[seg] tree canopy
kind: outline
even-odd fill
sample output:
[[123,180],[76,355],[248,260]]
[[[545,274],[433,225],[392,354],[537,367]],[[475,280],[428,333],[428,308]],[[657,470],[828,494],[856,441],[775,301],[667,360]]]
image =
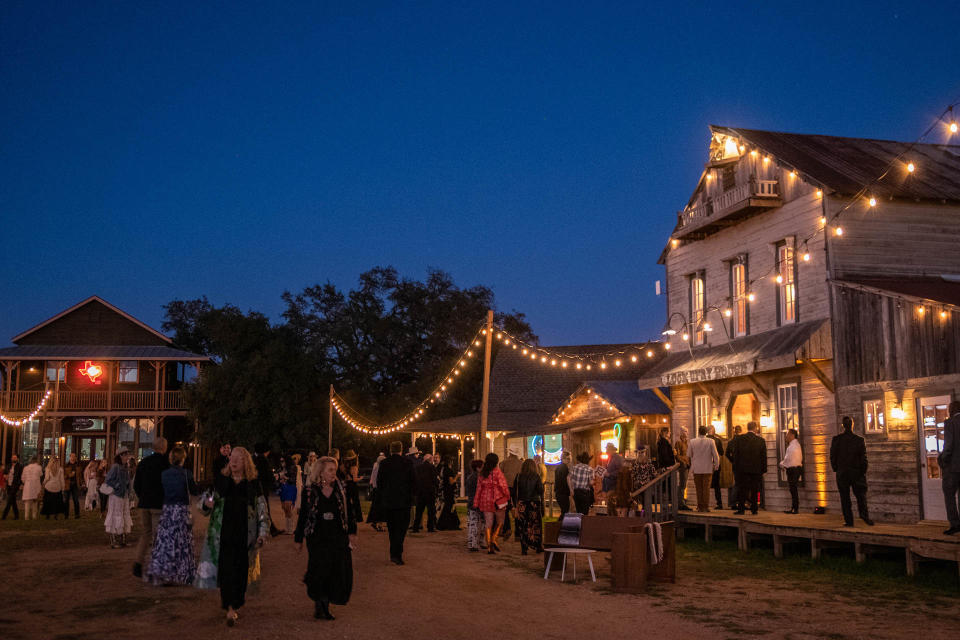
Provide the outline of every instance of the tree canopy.
[[[210,443],[225,439],[248,444],[262,440],[280,448],[314,447],[325,450],[328,388],[330,384],[368,419],[380,423],[399,418],[427,396],[481,328],[488,309],[494,308],[494,293],[484,285],[460,289],[448,273],[432,269],[422,281],[400,277],[393,267],[378,267],[361,274],[356,288],[345,293],[329,282],[311,286],[298,293],[284,292],[282,321],[273,325],[265,315],[254,311],[244,313],[234,305],[214,306],[205,297],[193,300],[175,300],[166,305],[164,327],[181,347],[210,356],[214,363],[186,392],[188,406],[201,425],[201,439]],[[479,411],[482,365],[480,360],[470,367],[440,405],[430,411],[430,419]],[[518,338],[535,343],[536,339],[522,312],[496,313],[496,323]],[[372,442],[335,417],[334,438],[338,447],[368,450]]]

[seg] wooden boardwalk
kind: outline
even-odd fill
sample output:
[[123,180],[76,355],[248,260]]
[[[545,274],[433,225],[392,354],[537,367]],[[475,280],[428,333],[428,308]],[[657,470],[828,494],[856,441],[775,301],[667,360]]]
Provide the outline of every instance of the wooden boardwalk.
[[857,518],[855,527],[845,527],[840,514],[789,514],[762,511],[755,515],[734,515],[732,510],[715,510],[710,512],[680,511],[677,517],[678,535],[682,536],[684,529],[704,527],[704,541],[711,542],[715,528],[722,527],[735,529],[738,533],[738,547],[744,551],[749,550],[751,539],[771,536],[775,557],[783,557],[783,542],[809,541],[812,558],[819,558],[824,547],[852,547],[857,562],[864,562],[870,552],[875,550],[904,549],[907,575],[914,576],[918,562],[923,559],[956,561],[960,573],[960,535],[947,536],[942,533],[946,527],[946,523],[891,524],[881,522],[869,527]]

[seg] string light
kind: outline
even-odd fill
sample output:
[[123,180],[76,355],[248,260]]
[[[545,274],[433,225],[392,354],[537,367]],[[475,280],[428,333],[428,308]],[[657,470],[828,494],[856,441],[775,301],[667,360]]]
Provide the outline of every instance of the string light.
[[909,162],[907,166],[907,171],[912,174],[915,170],[915,166],[913,162]]
[[38,414],[42,411],[52,393],[52,390],[48,389],[41,398],[40,402],[36,406],[32,412],[22,419],[14,419],[0,414],[0,421],[9,426],[18,427],[34,420]]
[[870,207],[874,207],[877,205],[877,201],[875,197],[870,197],[868,202]]
[[839,226],[837,226],[834,230],[834,234],[837,236],[842,236],[843,234],[843,228]]

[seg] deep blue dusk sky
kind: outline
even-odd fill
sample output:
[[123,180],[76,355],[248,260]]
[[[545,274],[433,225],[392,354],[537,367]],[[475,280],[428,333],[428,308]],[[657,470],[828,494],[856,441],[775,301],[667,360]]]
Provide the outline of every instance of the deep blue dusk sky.
[[395,265],[404,276],[421,278],[431,265],[451,272],[459,285],[487,284],[494,289],[499,308],[525,311],[544,345],[633,341],[654,337],[663,321],[663,302],[654,295],[654,281],[664,276],[655,261],[706,160],[709,123],[790,131],[913,140],[960,92],[956,50],[960,10],[958,2],[928,3],[797,3],[502,3],[239,2],[157,3],[35,2],[0,3],[0,296],[0,342],[94,293],[158,328],[168,300],[202,296],[279,316],[281,293],[328,280],[349,289],[360,272],[377,265]]

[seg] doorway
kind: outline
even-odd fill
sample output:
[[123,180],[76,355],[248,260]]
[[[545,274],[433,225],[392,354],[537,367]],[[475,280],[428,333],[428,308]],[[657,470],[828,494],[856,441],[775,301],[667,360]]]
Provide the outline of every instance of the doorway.
[[754,421],[759,423],[760,415],[760,408],[758,400],[752,391],[745,391],[733,396],[728,408],[727,433],[728,440],[735,436],[735,426],[740,425],[742,429],[741,433],[746,433],[746,426],[748,422]]
[[942,490],[940,466],[937,459],[944,446],[944,422],[948,417],[949,396],[919,397],[917,404],[919,450],[921,473],[921,488],[923,511],[923,519],[943,521],[947,520],[945,503]]
[[94,458],[98,460],[104,459],[106,448],[106,440],[104,436],[82,436],[76,435],[71,437],[68,441],[67,455],[72,452],[77,453],[78,460],[85,462]]

